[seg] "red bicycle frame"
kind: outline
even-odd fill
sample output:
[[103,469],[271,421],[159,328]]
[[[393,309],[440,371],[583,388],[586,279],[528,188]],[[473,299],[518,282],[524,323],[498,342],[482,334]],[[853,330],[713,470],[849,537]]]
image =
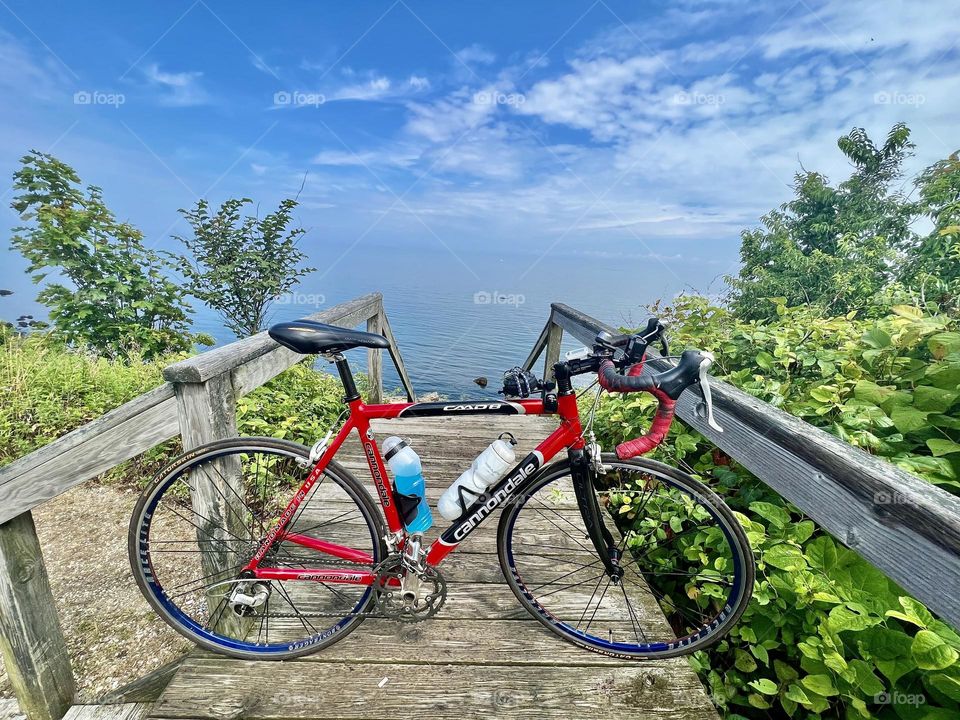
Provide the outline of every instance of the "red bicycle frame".
[[[375,576],[372,570],[350,570],[328,568],[302,569],[264,567],[259,564],[276,542],[289,542],[340,559],[373,566],[374,558],[364,551],[299,534],[285,532],[289,522],[351,432],[355,430],[358,434],[391,536],[400,543],[406,539],[406,533],[394,500],[393,488],[370,425],[370,420],[412,417],[449,417],[455,415],[525,414],[530,415],[554,414],[546,411],[542,400],[367,404],[357,397],[348,403],[349,417],[317,462],[245,569],[255,577],[267,580],[297,580],[358,585],[372,585]],[[522,490],[539,470],[563,449],[583,449],[584,443],[576,397],[572,392],[559,396],[556,413],[561,421],[559,426],[482,497],[478,499],[431,544],[426,555],[426,564],[436,567],[500,505]]]

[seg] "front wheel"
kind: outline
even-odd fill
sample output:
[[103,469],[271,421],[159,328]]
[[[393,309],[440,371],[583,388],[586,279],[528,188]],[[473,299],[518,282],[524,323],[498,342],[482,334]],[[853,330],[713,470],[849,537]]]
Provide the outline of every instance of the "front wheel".
[[[286,505],[313,469],[306,446],[271,438],[239,438],[202,445],[171,462],[145,489],[133,513],[129,533],[129,555],[134,576],[145,597],[161,617],[177,631],[205,648],[238,658],[279,660],[314,652],[344,637],[362,621],[373,600],[370,586],[316,581],[311,569],[370,572],[386,555],[382,517],[361,484],[339,465],[331,461],[261,561],[261,565],[288,571],[283,580],[258,580],[243,571],[268,536],[275,535]],[[297,536],[356,550],[356,560],[342,560],[292,541]]]
[[751,596],[755,573],[750,547],[742,528],[718,495],[697,480],[669,466],[646,459],[622,461],[612,454],[603,454],[606,474],[597,476],[594,482],[603,520],[616,543],[623,575],[619,578],[609,576],[588,535],[576,501],[569,464],[563,462],[545,470],[529,489],[504,509],[497,532],[500,565],[511,589],[526,609],[554,633],[584,648],[627,659],[662,658],[692,653],[719,640],[741,616]]

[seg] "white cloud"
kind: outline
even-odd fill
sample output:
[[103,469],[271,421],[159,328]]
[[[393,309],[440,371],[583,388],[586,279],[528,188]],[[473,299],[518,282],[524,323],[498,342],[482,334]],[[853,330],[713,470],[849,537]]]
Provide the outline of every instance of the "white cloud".
[[411,115],[405,127],[406,132],[434,143],[440,143],[455,140],[464,133],[483,124],[496,110],[496,106],[490,103],[475,102],[475,93],[468,88],[464,87],[439,100],[429,103],[408,103],[407,107]]
[[414,96],[430,90],[430,81],[425,77],[413,75],[402,81],[394,81],[384,75],[376,75],[360,83],[350,83],[339,87],[326,94],[326,100],[331,101],[350,101],[373,102],[394,101]]
[[466,64],[491,65],[496,59],[496,55],[478,44],[473,44],[456,52],[456,56],[459,61]]
[[830,51],[860,59],[862,65],[869,66],[873,54],[894,50],[900,60],[916,60],[938,55],[956,44],[956,26],[947,19],[956,16],[957,6],[955,0],[927,0],[920,2],[905,0],[889,0],[880,6],[870,0],[827,0],[797,18],[788,18],[778,23],[776,29],[760,38],[760,44],[768,58],[776,58],[790,53],[820,51]]
[[67,71],[53,56],[46,52],[35,54],[8,33],[0,29],[0,89],[20,99],[31,97],[48,100],[60,97],[69,97],[73,91],[69,89],[71,81]]
[[416,151],[399,149],[369,150],[355,153],[345,150],[325,150],[318,153],[311,159],[312,164],[334,167],[376,167],[387,166],[406,167],[415,163],[420,156]]
[[161,70],[156,63],[145,66],[144,74],[151,85],[160,89],[159,103],[170,106],[192,106],[210,103],[210,97],[206,91],[201,85],[202,72],[166,72]]

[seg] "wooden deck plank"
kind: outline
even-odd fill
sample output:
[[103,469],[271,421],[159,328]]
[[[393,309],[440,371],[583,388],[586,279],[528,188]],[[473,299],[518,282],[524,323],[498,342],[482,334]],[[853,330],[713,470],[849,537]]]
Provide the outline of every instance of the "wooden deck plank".
[[[524,610],[503,579],[496,553],[497,517],[492,517],[441,566],[448,583],[448,602],[434,619],[409,626],[371,617],[343,640],[318,653],[289,662],[237,661],[198,649],[186,659],[152,709],[151,718],[368,718],[425,716],[441,718],[489,715],[514,718],[674,718],[716,720],[717,714],[685,658],[643,663],[626,661],[583,650],[554,635]],[[523,454],[557,426],[554,418],[516,417],[474,418],[374,422],[379,441],[391,433],[407,437],[423,459],[429,497],[434,500],[483,448],[506,429],[516,434]],[[576,539],[562,537],[548,519],[531,522],[524,530],[532,542],[550,546],[560,559],[577,548]],[[352,441],[345,446],[340,458],[372,490],[358,443]],[[562,498],[556,504],[559,514],[577,518],[575,505]],[[532,563],[530,572],[552,572],[553,558]],[[427,535],[434,538],[446,524],[435,512],[436,526]],[[338,529],[350,533],[354,526],[343,522]],[[655,604],[645,608],[652,621]]]
[[615,718],[650,718],[677,720],[716,720],[715,711],[703,702],[703,690],[693,673],[675,673],[675,666],[651,664],[640,667],[550,667],[536,671],[511,665],[448,665],[436,663],[372,664],[361,663],[243,662],[226,659],[189,658],[176,679],[153,708],[151,718],[278,719],[287,718],[380,720],[387,717],[469,718],[473,717],[556,718],[586,720],[609,720]]
[[[491,622],[489,618],[468,618],[461,615],[452,620],[443,611],[434,618],[423,623],[398,624],[393,621],[375,618],[367,619],[357,630],[329,648],[297,661],[311,663],[407,663],[413,658],[431,658],[433,662],[441,664],[493,664],[527,666],[571,666],[624,665],[623,661],[583,650],[557,637],[544,632],[543,626],[536,622],[527,622],[531,618],[518,616],[516,622]],[[197,651],[191,657],[219,658],[215,653]],[[544,651],[533,655],[528,654],[531,648],[538,648]]]
[[120,704],[74,705],[66,714],[62,720],[144,720],[151,706],[147,703],[124,703]]

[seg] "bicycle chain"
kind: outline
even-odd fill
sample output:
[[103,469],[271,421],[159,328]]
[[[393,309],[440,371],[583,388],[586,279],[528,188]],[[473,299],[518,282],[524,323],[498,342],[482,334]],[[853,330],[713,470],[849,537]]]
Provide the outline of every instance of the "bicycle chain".
[[[388,619],[400,622],[421,622],[436,614],[445,602],[446,598],[446,583],[435,569],[431,568],[432,573],[436,574],[439,590],[439,594],[430,611],[422,616],[402,616],[392,613],[384,613],[378,610],[346,613],[340,612],[280,613],[265,615],[269,618],[289,619],[312,618],[367,618]],[[400,555],[394,555],[381,562],[375,569],[378,578],[390,576],[397,572],[398,565],[401,561]],[[346,568],[357,568],[357,563],[325,561],[325,565]],[[370,601],[372,605],[377,605],[375,595]]]

